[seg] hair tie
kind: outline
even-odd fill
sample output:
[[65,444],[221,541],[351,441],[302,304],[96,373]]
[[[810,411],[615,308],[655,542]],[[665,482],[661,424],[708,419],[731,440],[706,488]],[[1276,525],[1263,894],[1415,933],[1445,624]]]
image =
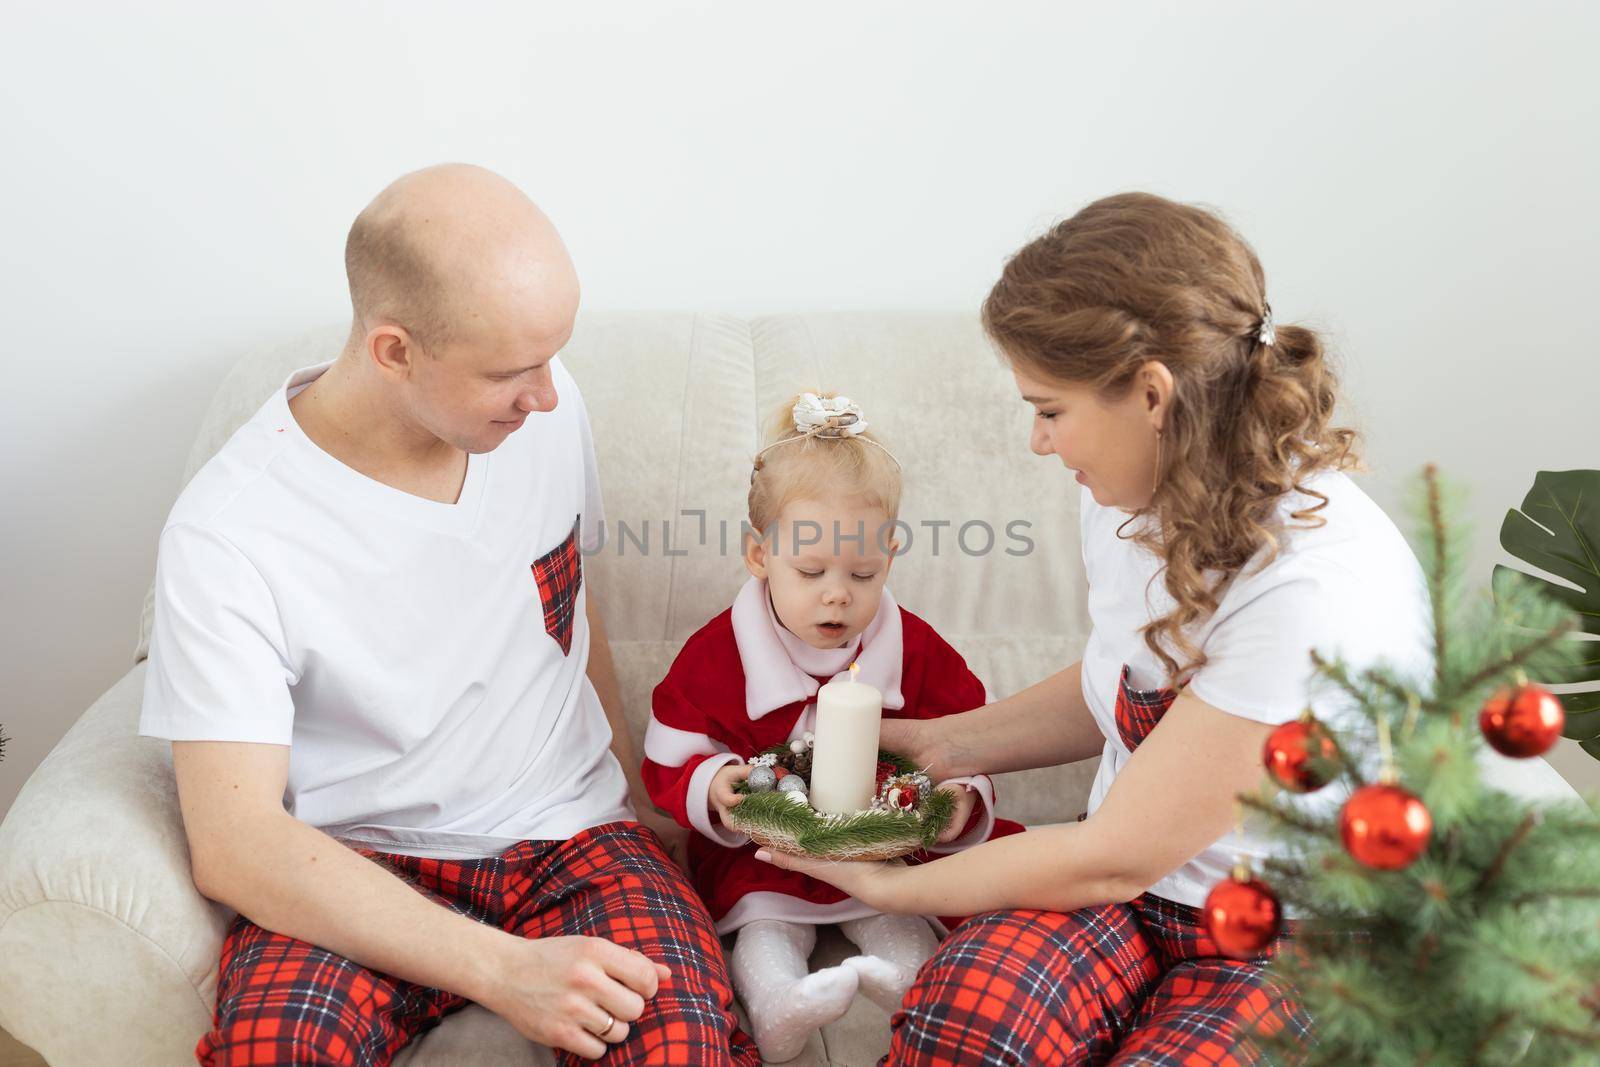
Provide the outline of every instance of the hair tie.
[[1270,347],[1274,345],[1276,336],[1270,304],[1264,303],[1262,317],[1256,332],[1256,338],[1261,345]]

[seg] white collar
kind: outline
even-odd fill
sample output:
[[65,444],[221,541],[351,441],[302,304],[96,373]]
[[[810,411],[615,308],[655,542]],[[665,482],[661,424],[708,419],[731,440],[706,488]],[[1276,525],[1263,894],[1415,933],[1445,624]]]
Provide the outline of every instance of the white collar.
[[884,589],[878,610],[868,627],[847,646],[832,651],[813,648],[785,629],[772,609],[766,581],[751,576],[736,598],[731,614],[735,639],[745,676],[747,712],[751,720],[758,720],[773,710],[812,698],[820,686],[813,674],[842,678],[853,660],[859,668],[858,680],[880,689],[885,709],[904,708],[901,682],[903,667],[903,636],[899,609],[888,589]]

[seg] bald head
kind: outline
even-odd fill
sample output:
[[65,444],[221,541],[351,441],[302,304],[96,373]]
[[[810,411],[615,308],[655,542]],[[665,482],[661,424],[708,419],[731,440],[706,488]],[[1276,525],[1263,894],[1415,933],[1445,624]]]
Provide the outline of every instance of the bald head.
[[577,278],[562,240],[547,216],[511,182],[481,167],[447,163],[404,175],[381,192],[357,217],[347,237],[345,261],[358,334],[384,324],[404,327],[424,349],[436,350],[453,341],[487,329],[554,335],[570,326],[578,298]]

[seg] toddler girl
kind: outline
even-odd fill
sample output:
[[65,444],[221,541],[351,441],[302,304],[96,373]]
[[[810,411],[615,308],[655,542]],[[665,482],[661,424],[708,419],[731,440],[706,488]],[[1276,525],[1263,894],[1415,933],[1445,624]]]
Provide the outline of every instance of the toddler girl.
[[[750,774],[746,756],[808,736],[814,725],[818,686],[858,666],[858,680],[881,690],[885,717],[931,718],[984,705],[986,689],[957,653],[922,619],[898,606],[885,585],[898,543],[892,537],[902,485],[899,463],[868,431],[859,407],[844,398],[805,393],[780,412],[780,429],[758,456],[752,473],[744,561],[751,576],[732,605],[691,637],[654,693],[642,775],[655,803],[693,831],[688,845],[692,877],[721,933],[738,932],[729,968],[764,1060],[778,1063],[798,1056],[812,1031],[844,1014],[859,990],[893,1015],[921,964],[934,952],[943,922],[914,916],[878,914],[829,884],[755,860],[750,839],[722,824],[720,816],[740,801],[732,786]],[[993,787],[986,775],[940,782],[958,795],[955,817],[930,852],[949,852],[1023,828],[995,817]],[[838,923],[862,954],[809,974],[807,962],[821,923]]]

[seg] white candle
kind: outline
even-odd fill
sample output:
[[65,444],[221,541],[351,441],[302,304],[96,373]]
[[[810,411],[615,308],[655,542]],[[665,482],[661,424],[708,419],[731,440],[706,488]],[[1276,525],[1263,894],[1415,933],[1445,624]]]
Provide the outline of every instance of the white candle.
[[869,808],[874,791],[882,711],[882,696],[877,688],[856,680],[857,666],[852,664],[849,678],[833,680],[820,687],[817,694],[814,750],[809,795],[812,807],[827,813],[849,813]]

